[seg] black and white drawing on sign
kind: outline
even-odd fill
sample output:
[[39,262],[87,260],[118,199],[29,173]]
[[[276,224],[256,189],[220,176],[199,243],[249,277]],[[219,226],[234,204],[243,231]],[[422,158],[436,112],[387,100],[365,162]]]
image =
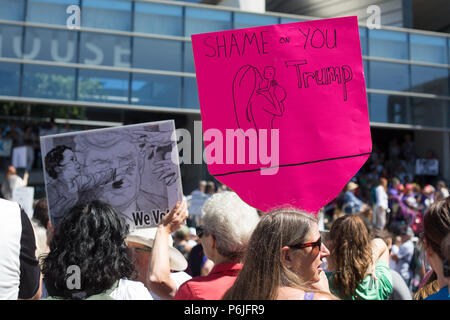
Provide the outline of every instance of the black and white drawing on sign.
[[238,127],[244,131],[250,128],[257,130],[264,129],[268,130],[273,129],[273,121],[278,118],[283,116],[285,109],[284,101],[287,95],[286,91],[276,80],[276,71],[274,67],[270,66],[265,67],[262,76],[257,68],[250,65],[245,65],[239,69],[234,78],[232,88],[234,108]]
[[79,201],[101,200],[111,204],[123,215],[132,227],[154,227],[176,202],[182,199],[182,193],[174,124],[172,120],[151,123],[47,136],[41,138],[41,146],[47,195],[51,222],[57,226],[64,215]]

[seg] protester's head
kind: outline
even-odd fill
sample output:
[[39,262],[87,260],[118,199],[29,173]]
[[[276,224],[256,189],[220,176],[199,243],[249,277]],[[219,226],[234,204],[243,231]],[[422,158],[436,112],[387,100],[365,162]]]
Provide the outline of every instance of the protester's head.
[[379,185],[383,186],[384,189],[387,190],[388,184],[388,180],[384,177],[380,177],[379,180]]
[[97,195],[99,199],[108,203],[119,209],[125,209],[135,200],[139,192],[141,177],[144,167],[144,155],[137,147],[133,136],[124,132],[105,132],[92,135],[79,135],[75,137],[76,149],[79,160],[82,165],[85,174],[93,174],[97,172],[127,166],[130,168],[125,175],[118,177],[121,183],[108,183],[97,190]]
[[400,229],[400,235],[403,243],[409,240],[415,236],[415,234],[413,230],[410,226],[404,226],[404,227]]
[[438,278],[440,273],[441,275],[443,262],[445,258],[444,254],[441,250],[442,241],[450,232],[450,196],[449,198],[438,201],[432,204],[424,216],[424,242],[427,259],[431,266],[438,276]]
[[354,193],[359,186],[355,182],[351,181],[346,185],[345,191],[350,191]]
[[10,167],[9,165],[6,171],[6,179],[8,179],[8,178],[17,174],[16,168],[14,166],[10,165]]
[[[50,295],[71,299],[76,298],[81,298],[100,293],[112,287],[114,283],[122,278],[134,277],[135,273],[134,266],[129,256],[125,240],[128,233],[128,227],[122,217],[111,205],[96,200],[89,203],[76,205],[64,216],[50,244],[50,253],[44,258],[42,271],[46,287]],[[71,290],[67,284],[68,270],[69,266],[75,266],[79,272],[81,288],[77,290]]]
[[47,198],[44,197],[36,201],[36,202],[34,206],[33,217],[42,227],[47,229],[49,220]]
[[340,295],[345,296],[353,295],[357,287],[364,278],[367,270],[372,263],[372,259],[371,240],[367,229],[362,219],[357,216],[342,216],[333,223],[330,230],[328,243],[330,251],[330,256],[327,260],[328,262],[329,270],[335,271],[335,275],[333,281],[333,287],[339,290]]
[[321,271],[320,266],[324,257],[328,256],[329,252],[324,245],[320,243],[320,235],[317,220],[313,215],[293,209],[280,209],[272,212],[262,217],[251,237],[244,261],[244,266],[234,284],[224,297],[224,299],[238,300],[253,299],[261,300],[276,299],[279,287],[285,287],[298,288],[306,291],[309,286],[319,280]]
[[201,180],[199,183],[199,187],[198,187],[201,192],[205,193],[205,191],[207,183],[205,180]]
[[208,194],[214,194],[215,192],[215,186],[214,182],[210,181],[208,181],[205,188],[205,193]]
[[67,179],[72,179],[79,175],[80,166],[73,151],[70,147],[63,145],[59,145],[47,153],[45,157],[45,167],[46,171],[50,177],[54,179],[58,179],[62,175]]
[[371,234],[372,238],[377,238],[381,239],[385,242],[388,249],[391,250],[393,244],[393,240],[394,238],[393,234],[386,230],[381,230],[377,228],[373,228]]
[[436,187],[437,185],[437,190],[439,190],[443,188],[446,188],[446,184],[445,181],[441,180],[438,181]]
[[259,220],[259,217],[255,209],[251,207],[241,200],[237,194],[233,192],[222,192],[213,195],[206,201],[202,209],[201,226],[202,233],[199,237],[206,256],[211,260],[217,264],[218,261],[239,262],[242,258],[244,254],[251,235]]

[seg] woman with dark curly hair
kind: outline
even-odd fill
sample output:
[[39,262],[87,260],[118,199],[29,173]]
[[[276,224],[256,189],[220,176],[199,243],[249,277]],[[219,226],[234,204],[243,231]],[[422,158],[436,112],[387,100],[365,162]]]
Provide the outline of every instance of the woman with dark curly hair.
[[128,233],[128,227],[118,212],[109,204],[96,200],[85,204],[77,204],[64,216],[50,244],[50,253],[44,258],[42,269],[45,286],[51,299],[117,299],[121,300],[136,299],[152,299],[148,291],[141,282],[127,280],[136,277],[136,272],[130,257],[125,240]]
[[329,234],[329,239],[327,245],[330,251],[330,255],[328,258],[328,269],[333,272],[327,274],[328,279],[331,292],[339,297],[343,299],[356,300],[388,300],[393,289],[392,284],[392,277],[389,266],[389,251],[383,240],[378,238],[371,240],[367,229],[363,221],[359,216],[346,216],[338,218],[332,225]]

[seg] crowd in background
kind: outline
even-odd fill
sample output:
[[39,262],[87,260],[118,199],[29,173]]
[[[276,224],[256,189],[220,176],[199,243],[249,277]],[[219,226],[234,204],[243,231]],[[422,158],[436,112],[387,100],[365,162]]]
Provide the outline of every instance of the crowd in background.
[[[30,226],[34,232],[33,243],[28,244],[29,252],[35,252],[36,261],[20,252],[27,270],[35,274],[41,270],[45,281],[25,279],[29,286],[16,294],[21,298],[116,299],[297,299],[308,300],[327,299],[406,300],[448,295],[448,248],[450,224],[450,204],[449,191],[445,181],[432,177],[415,175],[414,165],[416,155],[414,143],[407,134],[401,143],[394,138],[386,153],[376,146],[367,162],[336,198],[319,212],[317,217],[293,209],[283,209],[265,214],[248,206],[233,192],[217,181],[200,181],[197,189],[185,196],[185,200],[164,217],[162,224],[156,228],[129,231],[117,211],[108,204],[96,200],[76,205],[62,221],[57,233],[48,216],[47,202],[45,198],[36,200]],[[2,137],[13,139],[13,146],[29,145],[37,155],[39,151],[39,135],[62,133],[51,123],[38,130],[36,126],[21,129],[12,124],[2,130]],[[87,274],[82,291],[63,288],[67,276],[64,272],[68,266],[80,264],[81,258],[84,262],[80,266]],[[13,166],[7,166],[2,187],[2,198],[10,199],[11,189],[27,185],[27,177],[20,178]],[[12,206],[0,199],[0,205],[12,212]],[[27,231],[26,222],[22,211],[22,233]],[[99,266],[108,271],[105,275]],[[30,168],[37,166],[34,161]]]

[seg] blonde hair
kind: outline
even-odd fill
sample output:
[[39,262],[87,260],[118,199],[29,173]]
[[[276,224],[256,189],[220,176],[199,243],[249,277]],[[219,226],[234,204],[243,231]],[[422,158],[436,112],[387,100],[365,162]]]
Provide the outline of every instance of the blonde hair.
[[285,246],[293,245],[304,242],[310,231],[311,226],[318,221],[313,215],[293,209],[280,209],[272,212],[262,217],[251,237],[248,249],[244,258],[244,265],[232,287],[226,293],[222,299],[227,300],[263,300],[276,299],[279,287],[289,287],[301,289],[305,291],[313,291],[317,292],[318,290],[309,289],[303,280],[296,274],[284,265],[281,258],[281,249]]

